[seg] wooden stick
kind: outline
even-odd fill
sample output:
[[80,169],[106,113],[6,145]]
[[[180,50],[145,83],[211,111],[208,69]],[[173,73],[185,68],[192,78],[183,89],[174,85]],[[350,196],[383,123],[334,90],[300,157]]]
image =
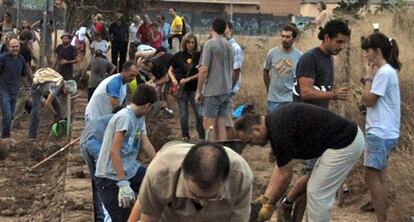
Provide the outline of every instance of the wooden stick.
[[49,160],[55,156],[59,153],[63,151],[72,145],[80,140],[80,137],[78,137],[78,138],[72,141],[55,152],[41,161],[30,168],[30,170],[32,170],[36,168],[45,162]]

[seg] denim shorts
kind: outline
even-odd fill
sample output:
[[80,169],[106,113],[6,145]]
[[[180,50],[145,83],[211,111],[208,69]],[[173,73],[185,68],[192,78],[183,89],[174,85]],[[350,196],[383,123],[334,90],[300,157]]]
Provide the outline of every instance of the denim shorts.
[[230,103],[231,103],[231,95],[229,94],[222,94],[224,95],[202,97],[202,116],[204,117],[211,118],[224,117],[228,115]]
[[315,165],[318,159],[319,158],[314,158],[312,159],[302,160],[300,164],[301,165],[300,174],[302,176],[307,175],[305,176],[309,176],[311,175]]
[[388,158],[390,154],[394,149],[398,141],[398,138],[394,139],[384,139],[379,137],[372,134],[367,134],[365,137],[365,144],[364,161],[363,166],[373,168],[379,170],[384,170],[387,166]]

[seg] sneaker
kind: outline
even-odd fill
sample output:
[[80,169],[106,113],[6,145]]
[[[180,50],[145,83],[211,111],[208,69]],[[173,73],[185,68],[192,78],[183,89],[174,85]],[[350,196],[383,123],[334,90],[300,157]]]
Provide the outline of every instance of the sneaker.
[[174,113],[172,109],[164,108],[164,115],[167,119],[172,118],[174,118]]

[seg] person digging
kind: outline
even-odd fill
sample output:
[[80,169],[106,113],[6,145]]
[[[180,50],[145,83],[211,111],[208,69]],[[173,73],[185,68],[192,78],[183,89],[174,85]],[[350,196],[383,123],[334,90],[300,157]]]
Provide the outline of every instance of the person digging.
[[294,166],[293,159],[307,159],[318,158],[308,183],[307,194],[306,219],[310,222],[329,222],[335,198],[335,194],[362,153],[364,145],[364,139],[362,131],[358,128],[357,124],[330,111],[317,106],[303,103],[294,103],[283,106],[278,110],[265,116],[253,114],[248,114],[235,121],[236,136],[243,141],[252,145],[265,146],[269,140],[271,148],[276,157],[276,162],[267,188],[264,194],[257,200],[261,205],[257,220],[262,221],[269,220],[276,208],[276,203],[286,204],[284,195],[291,181]]

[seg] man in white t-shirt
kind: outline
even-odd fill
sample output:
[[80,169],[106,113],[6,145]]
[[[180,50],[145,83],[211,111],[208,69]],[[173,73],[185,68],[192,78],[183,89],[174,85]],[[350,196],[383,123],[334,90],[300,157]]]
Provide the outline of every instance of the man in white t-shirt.
[[141,19],[139,15],[135,15],[134,18],[133,22],[129,27],[129,36],[130,34],[129,41],[130,39],[129,46],[129,59],[131,60],[135,58],[135,54],[137,50],[137,46],[140,44],[140,40],[136,35],[138,30],[142,23]]
[[138,70],[136,64],[132,62],[126,62],[123,66],[121,73],[110,76],[103,80],[98,86],[94,92],[86,108],[85,113],[85,120],[86,126],[89,121],[93,120],[101,116],[112,113],[114,107],[125,104],[126,100],[127,90],[127,83],[131,82],[137,76]]
[[95,33],[95,41],[94,39],[90,46],[91,54],[92,55],[94,55],[97,50],[100,50],[106,58],[107,56],[107,52],[109,51],[110,47],[110,45],[106,40],[102,39],[102,35],[99,33]]

